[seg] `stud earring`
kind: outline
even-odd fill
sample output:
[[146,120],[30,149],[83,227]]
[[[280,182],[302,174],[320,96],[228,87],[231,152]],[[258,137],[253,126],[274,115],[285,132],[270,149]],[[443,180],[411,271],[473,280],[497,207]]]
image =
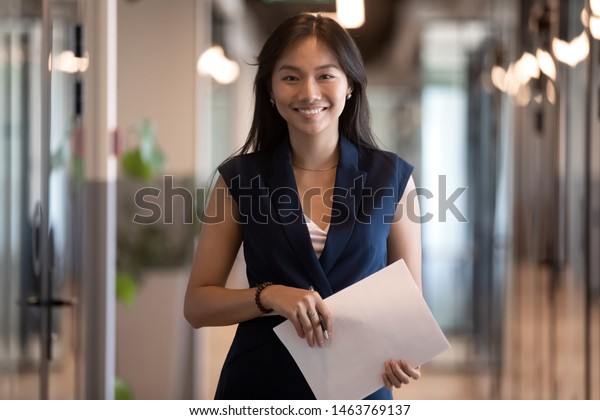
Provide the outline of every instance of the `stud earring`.
[[275,102],[273,98],[270,98],[270,102],[273,108],[275,106]]
[[349,92],[346,97],[347,100],[349,100],[352,96],[351,92]]

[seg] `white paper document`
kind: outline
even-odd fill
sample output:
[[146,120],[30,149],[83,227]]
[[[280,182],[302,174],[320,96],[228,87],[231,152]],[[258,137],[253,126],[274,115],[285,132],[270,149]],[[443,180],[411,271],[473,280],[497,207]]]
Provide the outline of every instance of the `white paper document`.
[[404,359],[414,366],[422,365],[450,347],[448,342],[428,307],[404,262],[401,260],[347,288],[325,299],[333,315],[331,340],[325,340],[325,347],[309,347],[305,339],[299,338],[291,322],[287,320],[273,329],[291,354],[305,377],[317,399],[358,400],[383,387],[384,362],[390,359]]

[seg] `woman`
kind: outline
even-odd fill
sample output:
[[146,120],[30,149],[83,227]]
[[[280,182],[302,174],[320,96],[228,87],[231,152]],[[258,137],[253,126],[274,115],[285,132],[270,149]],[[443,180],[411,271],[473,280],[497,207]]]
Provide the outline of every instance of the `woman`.
[[[220,174],[206,209],[207,216],[201,231],[185,300],[185,317],[195,327],[240,324],[222,370],[216,394],[217,399],[315,399],[314,395],[292,358],[272,329],[287,318],[310,347],[323,346],[326,339],[335,340],[335,315],[329,311],[323,299],[402,258],[420,287],[421,269],[420,226],[401,214],[401,209],[406,209],[408,192],[414,188],[411,166],[396,155],[378,149],[370,128],[370,115],[365,91],[366,77],[359,51],[348,33],[333,20],[319,15],[301,14],[285,21],[274,30],[258,55],[258,69],[255,81],[255,111],[250,133],[239,155],[232,157],[219,167]],[[366,398],[392,399],[391,390],[420,377],[419,369],[401,360],[381,361],[382,388]],[[242,242],[250,288],[239,290],[225,288],[225,283]]]

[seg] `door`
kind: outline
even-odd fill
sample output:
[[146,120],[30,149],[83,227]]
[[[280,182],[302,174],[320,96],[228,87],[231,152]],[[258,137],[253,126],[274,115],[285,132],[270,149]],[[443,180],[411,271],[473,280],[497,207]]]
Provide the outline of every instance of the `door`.
[[588,295],[586,317],[587,344],[586,355],[587,362],[586,377],[587,389],[586,398],[600,400],[600,123],[600,40],[592,39],[590,51],[588,100],[589,130],[588,139],[589,143],[587,151],[589,167],[587,185],[588,200],[587,205],[587,222],[589,227],[586,238],[588,271],[587,276],[587,291]]
[[78,67],[83,62],[76,57],[82,53],[78,27],[79,3],[75,0],[13,0],[0,5],[0,128],[0,182],[3,187],[0,193],[0,399],[72,399],[78,397],[79,323],[77,298],[81,268],[81,235],[80,231],[82,178],[81,173],[82,161],[78,139],[81,96]]

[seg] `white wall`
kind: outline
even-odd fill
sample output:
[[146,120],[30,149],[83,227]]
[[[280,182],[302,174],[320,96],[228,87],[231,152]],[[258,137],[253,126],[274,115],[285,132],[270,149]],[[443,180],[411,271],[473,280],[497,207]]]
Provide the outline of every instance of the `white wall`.
[[[155,124],[158,143],[166,157],[165,174],[181,177],[192,177],[195,170],[195,144],[196,26],[196,0],[118,0],[118,125],[126,148],[137,145],[134,128],[141,119],[148,118]],[[189,398],[190,359],[188,355],[191,337],[191,328],[183,319],[182,304],[189,268],[183,267],[170,270],[158,270],[146,271],[138,292],[137,301],[131,309],[118,305],[117,318],[117,375],[126,380],[137,399],[174,399]]]
[[[195,174],[200,185],[204,183],[220,161],[240,146],[246,138],[252,117],[253,105],[252,86],[256,68],[247,64],[254,61],[260,47],[255,24],[241,0],[216,1],[214,5],[224,11],[228,22],[226,32],[227,54],[240,64],[240,78],[231,85],[221,86],[196,73],[196,61],[201,53],[211,45],[210,10],[209,0],[118,0],[118,124],[125,139],[125,147],[136,145],[132,130],[141,118],[149,118],[156,124],[158,141],[166,156],[165,174],[190,177]],[[187,398],[181,360],[185,356],[181,346],[188,346],[185,330],[181,331],[182,311],[176,303],[182,295],[181,282],[172,282],[166,290],[162,281],[147,281],[140,292],[140,301],[130,310],[119,306],[118,323],[119,341],[117,359],[119,374],[131,384],[136,398]],[[213,397],[218,375],[236,327],[207,329],[196,331],[193,346],[192,376],[193,398],[209,399]],[[244,262],[240,257],[233,270],[229,284],[233,287],[246,287]],[[165,326],[152,328],[145,324],[151,316],[158,316]],[[157,295],[170,295],[168,305],[152,305]],[[156,279],[166,273],[148,272],[147,276]],[[164,384],[157,383],[162,375]]]
[[192,176],[194,169],[194,158],[195,126],[194,117],[195,95],[195,0],[166,1],[162,0],[141,0],[133,1],[119,0],[118,8],[118,123],[123,135],[126,139],[126,145],[130,146],[135,139],[127,137],[130,131],[141,118],[151,118],[156,125],[158,141],[167,158],[165,172],[176,176],[183,175]]

